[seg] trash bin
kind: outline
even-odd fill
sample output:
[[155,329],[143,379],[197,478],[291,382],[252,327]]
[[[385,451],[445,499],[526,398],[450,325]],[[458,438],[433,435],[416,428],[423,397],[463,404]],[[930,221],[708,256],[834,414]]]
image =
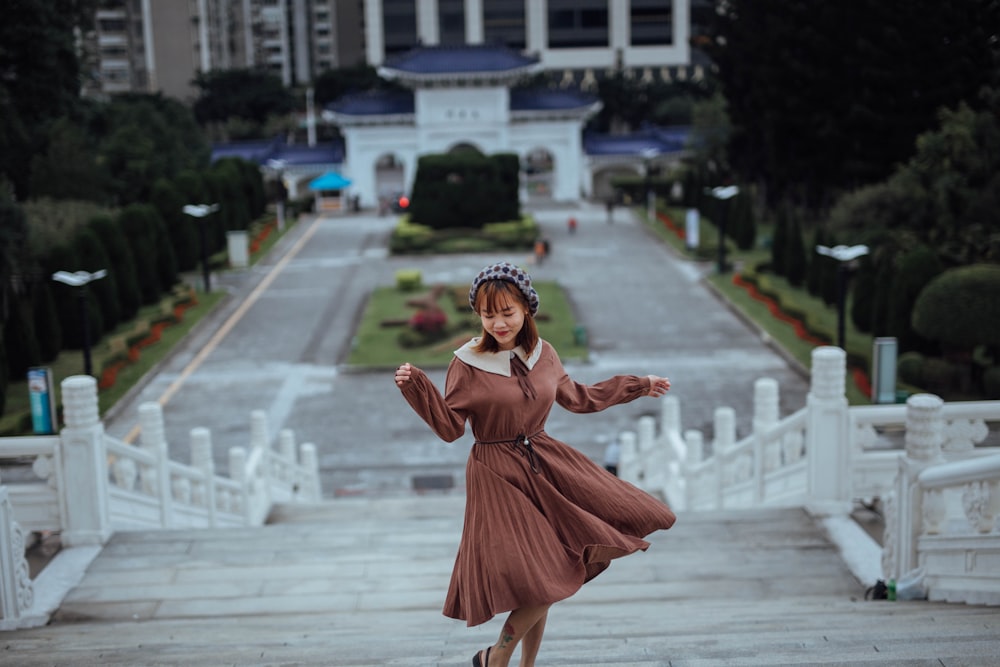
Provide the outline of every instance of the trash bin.
[[573,330],[573,334],[575,345],[586,346],[588,342],[587,335],[587,331],[583,325],[576,325]]

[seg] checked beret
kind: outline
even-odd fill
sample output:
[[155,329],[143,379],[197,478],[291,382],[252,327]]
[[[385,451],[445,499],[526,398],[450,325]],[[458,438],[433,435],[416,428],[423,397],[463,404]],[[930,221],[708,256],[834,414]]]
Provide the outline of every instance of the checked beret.
[[526,298],[532,316],[536,316],[539,305],[539,296],[531,284],[530,276],[522,269],[508,262],[499,262],[483,268],[473,280],[469,294],[470,305],[475,309],[475,301],[479,287],[485,282],[491,280],[504,280],[512,283],[517,286]]

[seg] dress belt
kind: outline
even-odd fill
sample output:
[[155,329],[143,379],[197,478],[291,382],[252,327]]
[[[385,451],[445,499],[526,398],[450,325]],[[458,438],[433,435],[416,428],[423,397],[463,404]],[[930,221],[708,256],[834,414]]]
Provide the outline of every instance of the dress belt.
[[536,474],[540,472],[538,465],[540,458],[533,448],[530,439],[535,437],[544,432],[544,428],[530,435],[518,434],[515,438],[490,441],[486,441],[476,440],[474,444],[490,445],[491,444],[508,444],[516,451],[523,456],[526,456],[532,471]]

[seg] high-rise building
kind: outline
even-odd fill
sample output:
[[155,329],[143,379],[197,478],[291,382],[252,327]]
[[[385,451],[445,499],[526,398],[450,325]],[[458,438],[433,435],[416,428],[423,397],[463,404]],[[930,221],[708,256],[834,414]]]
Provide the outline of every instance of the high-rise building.
[[326,69],[352,66],[364,61],[376,67],[418,45],[498,44],[537,57],[543,70],[559,73],[564,85],[592,86],[603,73],[616,70],[647,79],[698,76],[697,68],[691,71],[689,40],[691,4],[703,0],[101,0],[94,33],[88,40],[91,67],[88,93],[158,92],[187,101],[195,95],[191,82],[199,72],[237,68],[265,68],[279,76],[285,85],[305,85]]
[[87,89],[88,93],[157,92],[187,101],[196,94],[191,82],[199,72],[240,68],[264,68],[278,75],[286,86],[309,84],[322,70],[355,65],[364,60],[362,20],[363,0],[102,0],[96,15],[94,33],[86,38],[90,74]]

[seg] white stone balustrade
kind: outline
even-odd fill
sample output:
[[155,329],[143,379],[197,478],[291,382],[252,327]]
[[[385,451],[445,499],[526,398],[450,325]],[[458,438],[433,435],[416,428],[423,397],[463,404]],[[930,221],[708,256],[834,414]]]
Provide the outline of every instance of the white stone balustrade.
[[190,465],[169,459],[162,408],[158,403],[145,403],[139,407],[141,435],[138,447],[107,436],[99,419],[96,380],[89,376],[72,376],[61,383],[65,425],[59,436],[0,439],[0,458],[34,458],[32,469],[41,481],[0,485],[0,607],[3,613],[0,628],[16,628],[30,601],[31,587],[24,558],[24,525],[31,531],[58,531],[64,548],[102,546],[116,530],[262,525],[275,502],[315,502],[321,499],[318,459],[314,444],[301,445],[297,461],[294,434],[289,430],[280,432],[278,449],[269,448],[266,414],[259,410],[251,414],[250,457],[242,447],[230,451],[230,478],[216,475],[209,430],[201,428],[191,430],[191,461]]
[[[818,517],[846,517],[857,501],[883,500],[886,526],[881,561],[884,577],[898,579],[920,571],[932,599],[1000,604],[1000,537],[996,523],[1000,508],[1000,446],[983,446],[1000,423],[1000,401],[944,403],[939,397],[921,393],[909,398],[906,405],[848,406],[845,393],[846,355],[837,347],[820,347],[813,351],[812,380],[805,408],[782,419],[779,414],[779,385],[768,377],[754,383],[752,434],[736,442],[734,412],[725,406],[715,409],[710,452],[700,430],[680,431],[680,414],[676,403],[662,410],[660,434],[652,450],[639,445],[623,449],[623,477],[650,491],[659,491],[676,510],[688,511],[767,506],[803,506]],[[647,433],[651,427],[644,421],[636,430]]]

